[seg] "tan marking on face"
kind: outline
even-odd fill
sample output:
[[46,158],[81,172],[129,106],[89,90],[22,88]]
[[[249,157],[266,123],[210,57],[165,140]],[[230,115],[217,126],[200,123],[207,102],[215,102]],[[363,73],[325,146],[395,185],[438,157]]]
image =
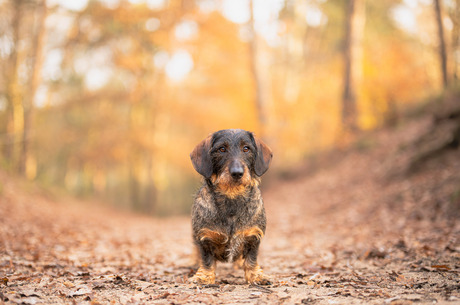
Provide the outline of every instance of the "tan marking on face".
[[243,195],[248,191],[250,187],[258,187],[260,179],[251,177],[250,172],[247,166],[245,164],[244,169],[244,174],[240,179],[236,181],[232,178],[230,173],[228,167],[218,176],[217,175],[213,181],[213,177],[211,178],[213,183],[217,187],[217,191],[222,194],[231,199],[233,199],[241,195]]
[[218,178],[216,174],[212,174],[211,177],[211,181],[214,185],[216,183],[217,179]]

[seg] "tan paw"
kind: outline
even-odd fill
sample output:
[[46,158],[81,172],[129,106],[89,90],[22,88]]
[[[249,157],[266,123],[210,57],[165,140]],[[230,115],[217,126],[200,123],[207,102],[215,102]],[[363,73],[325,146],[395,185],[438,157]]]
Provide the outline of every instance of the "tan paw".
[[245,278],[248,284],[261,285],[271,285],[271,281],[269,277],[265,275],[260,267],[261,266],[256,265],[255,267],[249,268],[245,268]]
[[189,279],[189,283],[190,282],[197,284],[205,285],[214,284],[215,282],[215,271],[211,269],[211,270],[200,267],[194,276]]

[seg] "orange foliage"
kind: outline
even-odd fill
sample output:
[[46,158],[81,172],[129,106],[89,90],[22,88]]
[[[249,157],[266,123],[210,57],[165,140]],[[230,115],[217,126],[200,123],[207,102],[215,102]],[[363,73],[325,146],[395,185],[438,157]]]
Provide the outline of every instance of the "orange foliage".
[[[188,156],[197,141],[213,131],[228,128],[243,128],[265,136],[275,155],[273,166],[277,168],[295,167],[308,156],[335,146],[341,131],[342,53],[344,8],[341,2],[325,1],[311,2],[322,14],[321,24],[311,25],[305,20],[305,10],[312,8],[301,1],[292,1],[265,22],[274,37],[267,39],[268,31],[256,20],[256,37],[247,36],[247,24],[237,24],[225,18],[218,6],[213,10],[202,10],[198,1],[171,0],[155,10],[143,2],[120,1],[118,6],[110,8],[102,1],[89,1],[88,6],[79,12],[62,8],[53,10],[48,18],[44,62],[53,62],[52,51],[58,50],[63,59],[51,68],[45,64],[43,69],[56,69],[58,77],[41,79],[45,102],[34,110],[33,143],[30,164],[35,164],[34,178],[85,195],[97,194],[136,209],[160,212],[167,207],[178,210],[187,209],[197,178]],[[389,13],[396,3],[391,2],[368,2],[368,34],[363,46],[363,79],[357,91],[360,125],[365,130],[387,123],[405,104],[419,100],[436,88],[436,59],[430,46],[419,36],[410,37],[401,29],[395,27]],[[32,43],[29,30],[34,11],[30,7],[22,8],[27,21],[23,21],[20,40],[26,54]],[[260,122],[256,102],[256,76],[261,85],[267,122]],[[10,114],[9,98],[0,98],[0,120],[6,122]],[[11,65],[7,47],[0,46],[0,63],[5,67]],[[7,15],[8,10],[0,10],[0,15],[5,18],[5,33],[10,33],[14,24]],[[26,70],[29,58],[21,57],[20,68]],[[2,1],[0,7],[11,9],[13,1]],[[7,134],[9,130],[6,123],[1,123],[0,131]],[[27,91],[27,77],[23,78],[20,89]],[[184,55],[177,63],[173,61],[178,50]],[[178,79],[171,77],[171,71],[182,73]],[[250,41],[256,46],[255,53],[250,53]],[[0,44],[7,40],[8,36],[0,36]],[[256,75],[251,68],[255,56]],[[61,20],[67,20],[70,24],[66,29]],[[99,83],[91,87],[94,76]],[[6,160],[8,155],[2,151],[1,158]]]

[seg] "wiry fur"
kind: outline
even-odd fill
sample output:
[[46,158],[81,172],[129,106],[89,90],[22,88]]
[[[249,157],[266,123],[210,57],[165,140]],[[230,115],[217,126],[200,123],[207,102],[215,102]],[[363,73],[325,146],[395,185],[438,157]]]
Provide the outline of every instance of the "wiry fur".
[[214,175],[212,177],[212,182],[216,187],[216,191],[224,195],[229,198],[233,199],[241,195],[246,195],[244,194],[251,189],[247,187],[250,186],[258,187],[261,179],[251,177],[250,172],[247,166],[245,166],[244,172],[243,176],[240,181],[235,182],[232,178],[228,168],[225,169],[220,176]]
[[191,154],[192,162],[195,168],[204,178],[204,182],[196,197],[192,210],[192,224],[193,238],[200,254],[200,267],[192,281],[203,284],[215,283],[215,261],[236,261],[242,258],[245,277],[249,283],[264,284],[268,282],[257,262],[258,249],[265,232],[266,224],[265,210],[259,188],[260,176],[267,170],[272,157],[271,150],[260,140],[254,137],[252,133],[242,130],[222,130],[211,135],[200,143]]

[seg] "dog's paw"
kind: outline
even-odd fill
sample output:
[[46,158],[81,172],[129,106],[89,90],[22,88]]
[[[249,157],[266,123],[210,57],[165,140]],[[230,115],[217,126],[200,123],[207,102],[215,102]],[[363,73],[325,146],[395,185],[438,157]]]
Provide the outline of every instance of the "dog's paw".
[[271,285],[272,283],[269,277],[264,274],[261,268],[257,265],[256,267],[250,268],[245,269],[245,278],[248,284],[257,285]]
[[272,285],[272,281],[271,280],[268,276],[264,275],[263,276],[256,279],[251,283],[249,284],[258,285]]
[[208,285],[216,283],[215,282],[215,274],[214,270],[208,270],[204,268],[200,267],[194,276],[189,279],[189,282],[196,284],[204,285]]

